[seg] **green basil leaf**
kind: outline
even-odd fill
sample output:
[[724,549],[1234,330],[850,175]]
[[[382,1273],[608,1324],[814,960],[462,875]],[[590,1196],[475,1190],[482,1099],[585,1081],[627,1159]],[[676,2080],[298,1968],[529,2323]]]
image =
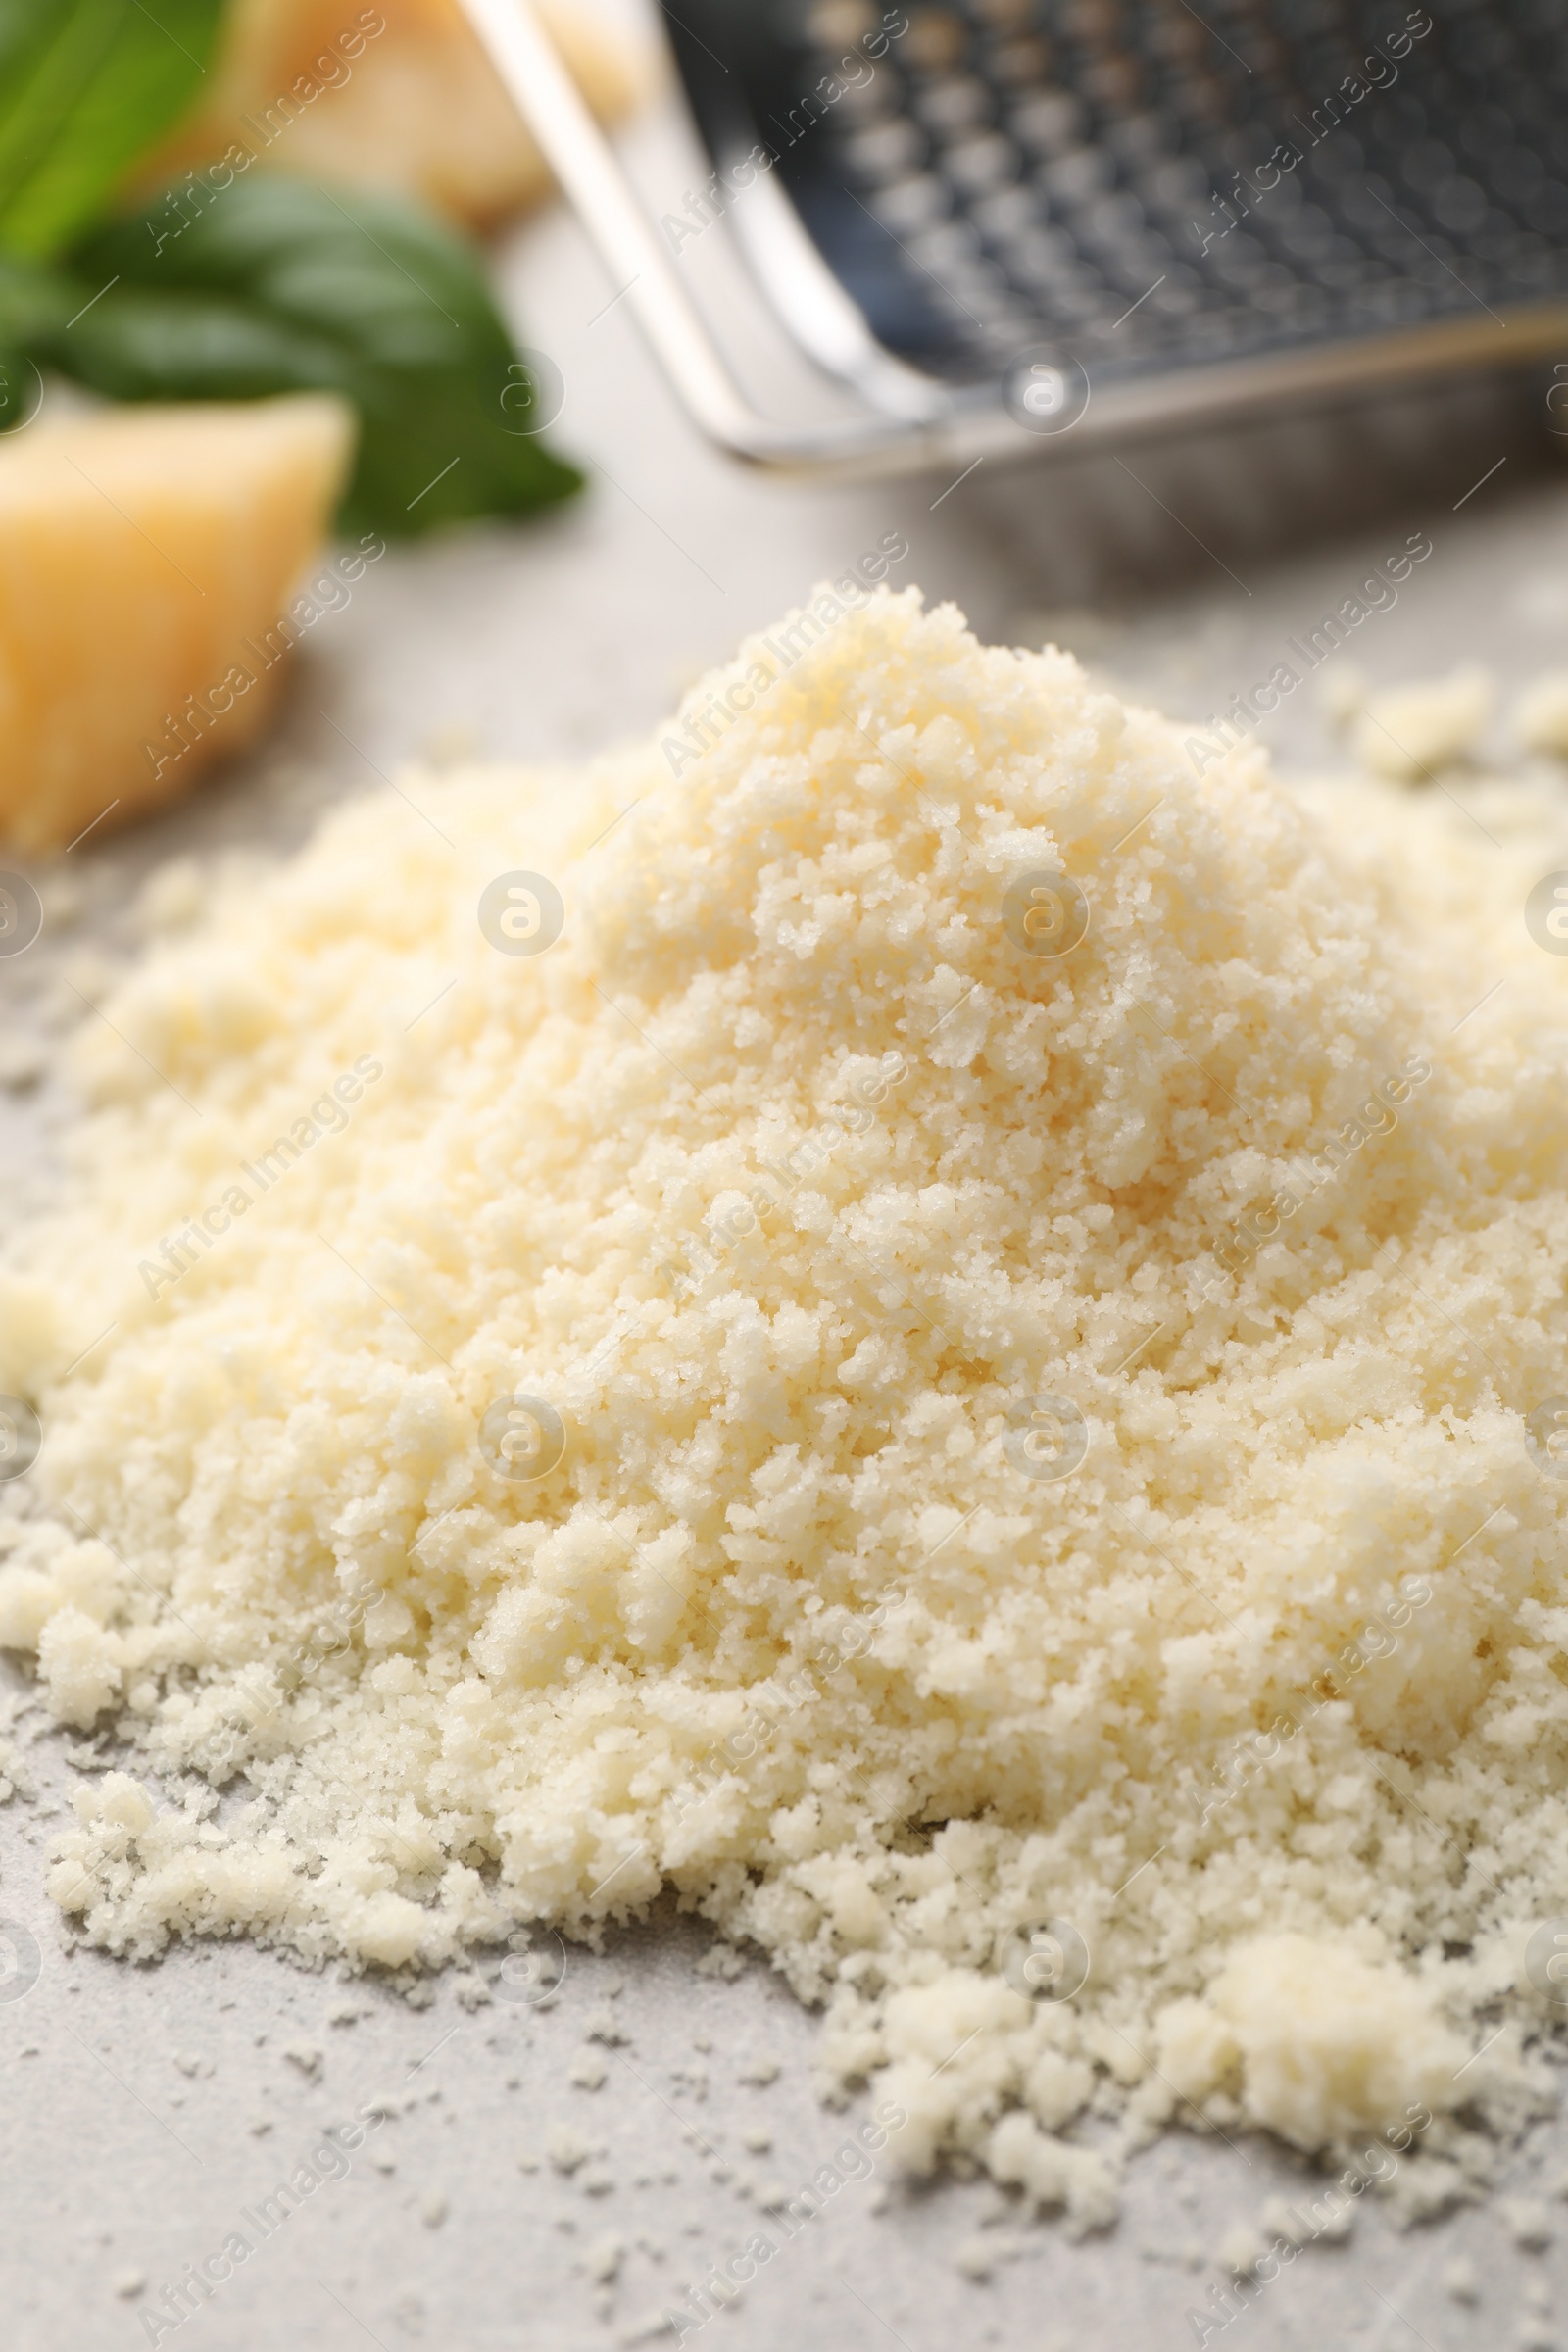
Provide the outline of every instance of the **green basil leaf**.
[[214,187],[211,175],[198,196],[187,182],[94,235],[72,257],[74,272],[95,300],[71,326],[46,333],[34,354],[80,381],[122,400],[238,399],[302,388],[335,390],[351,400],[361,416],[360,455],[341,517],[349,530],[410,535],[476,515],[522,513],[571,495],[582,479],[522,427],[528,412],[523,367],[493,305],[476,253],[419,207],[389,196],[318,187],[271,174]]
[[85,297],[78,292],[74,281],[59,270],[43,264],[0,252],[0,346],[26,348],[49,335],[62,333]]
[[0,433],[26,422],[36,411],[42,388],[37,366],[27,355],[54,335],[63,333],[84,298],[68,278],[48,266],[0,252]]
[[15,253],[44,257],[57,251],[92,221],[130,165],[185,108],[206,73],[224,0],[0,0],[0,245]]

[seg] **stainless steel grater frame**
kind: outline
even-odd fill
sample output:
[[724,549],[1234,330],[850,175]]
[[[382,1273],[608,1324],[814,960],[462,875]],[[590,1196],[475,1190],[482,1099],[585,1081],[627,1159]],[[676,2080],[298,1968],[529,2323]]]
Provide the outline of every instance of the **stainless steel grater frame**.
[[526,0],[462,0],[470,21],[686,410],[713,444],[753,466],[787,473],[896,472],[989,455],[1065,454],[1461,369],[1503,368],[1568,352],[1568,0],[1434,0],[1430,8],[1380,0],[1356,11],[1329,0],[1214,0],[1201,19],[1181,0],[988,0],[879,9],[866,0],[691,0],[664,12],[678,68],[713,170],[687,221],[724,215],[775,315],[804,353],[854,396],[845,420],[790,427],[755,408],[682,281],[679,216],[652,221]]

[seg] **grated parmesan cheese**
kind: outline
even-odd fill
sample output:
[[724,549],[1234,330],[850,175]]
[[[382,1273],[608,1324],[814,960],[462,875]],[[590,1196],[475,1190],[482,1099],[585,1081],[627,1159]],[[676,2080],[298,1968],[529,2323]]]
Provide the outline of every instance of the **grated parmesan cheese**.
[[[1568,857],[1565,822],[1543,787],[1484,786],[1492,847],[1452,804],[1367,785],[1291,797],[1247,748],[1194,775],[1177,729],[1091,688],[1069,657],[980,648],[952,608],[830,591],[688,698],[685,732],[572,776],[458,771],[339,811],[277,872],[223,887],[192,930],[157,945],[77,1048],[90,1097],[67,1199],[0,1275],[0,1387],[37,1402],[45,1509],[5,1519],[0,1641],[36,1654],[42,1694],[64,1724],[116,1721],[143,1761],[83,1785],[49,1887],[93,1941],[145,1956],[175,1935],[256,1935],[317,1959],[428,1969],[538,1920],[578,1937],[644,1911],[663,1886],[826,2008],[825,2061],[903,2110],[889,2161],[922,2171],[951,2151],[1090,2228],[1115,2211],[1110,2161],[1070,2136],[1088,2111],[1264,2124],[1308,2149],[1370,2132],[1389,2149],[1522,2062],[1464,2058],[1488,2003],[1540,2027],[1556,2013],[1526,1940],[1560,1898],[1568,1659],[1555,1403],[1568,1385],[1564,1117],[1568,967],[1526,929],[1525,897]],[[587,2144],[557,2126],[549,2159],[572,2170]]]

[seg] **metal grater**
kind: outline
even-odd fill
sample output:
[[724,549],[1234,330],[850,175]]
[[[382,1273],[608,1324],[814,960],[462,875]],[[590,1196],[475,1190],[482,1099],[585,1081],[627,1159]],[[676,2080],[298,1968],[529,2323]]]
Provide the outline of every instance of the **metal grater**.
[[464,0],[503,73],[696,416],[736,454],[773,466],[900,466],[973,449],[1076,446],[1457,367],[1503,366],[1568,349],[1568,0],[1208,0],[1201,15],[1183,0],[684,0],[663,10],[672,49],[713,170],[685,218],[724,214],[774,310],[806,353],[858,394],[858,417],[825,430],[770,425],[740,395],[679,275],[680,220],[649,223],[518,0]]

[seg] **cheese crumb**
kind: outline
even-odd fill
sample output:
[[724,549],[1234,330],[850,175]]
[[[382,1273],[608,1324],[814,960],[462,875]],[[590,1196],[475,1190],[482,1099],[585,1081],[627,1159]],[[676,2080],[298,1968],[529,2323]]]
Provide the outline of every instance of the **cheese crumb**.
[[1415,780],[1461,761],[1474,752],[1494,707],[1494,683],[1488,671],[1469,664],[1453,671],[1447,678],[1410,685],[1370,696],[1353,726],[1351,740],[1355,756],[1375,774],[1400,780]]
[[970,2236],[960,2241],[954,2254],[955,2267],[965,2277],[977,2283],[991,2280],[999,2256],[999,2250],[994,2243],[978,2236]]
[[568,2125],[559,2124],[552,2127],[547,2136],[546,2151],[554,2168],[568,2177],[593,2154],[593,2146]]
[[1512,714],[1515,731],[1526,749],[1561,758],[1568,757],[1568,674],[1560,671],[1541,675],[1519,698]]
[[590,2242],[584,2253],[585,2268],[590,2278],[599,2283],[610,2284],[615,2280],[626,2252],[625,2240],[613,2233],[604,2233]]
[[1475,2264],[1467,2257],[1459,2256],[1449,2260],[1443,2265],[1440,2272],[1440,2281],[1445,2291],[1452,2300],[1465,2304],[1473,2304],[1479,2299],[1480,2287],[1479,2276]]
[[1553,2241],[1554,2232],[1548,2209],[1541,2200],[1527,2197],[1509,2197],[1498,2200],[1498,2214],[1513,2242],[1523,2250],[1537,2253],[1544,2251]]

